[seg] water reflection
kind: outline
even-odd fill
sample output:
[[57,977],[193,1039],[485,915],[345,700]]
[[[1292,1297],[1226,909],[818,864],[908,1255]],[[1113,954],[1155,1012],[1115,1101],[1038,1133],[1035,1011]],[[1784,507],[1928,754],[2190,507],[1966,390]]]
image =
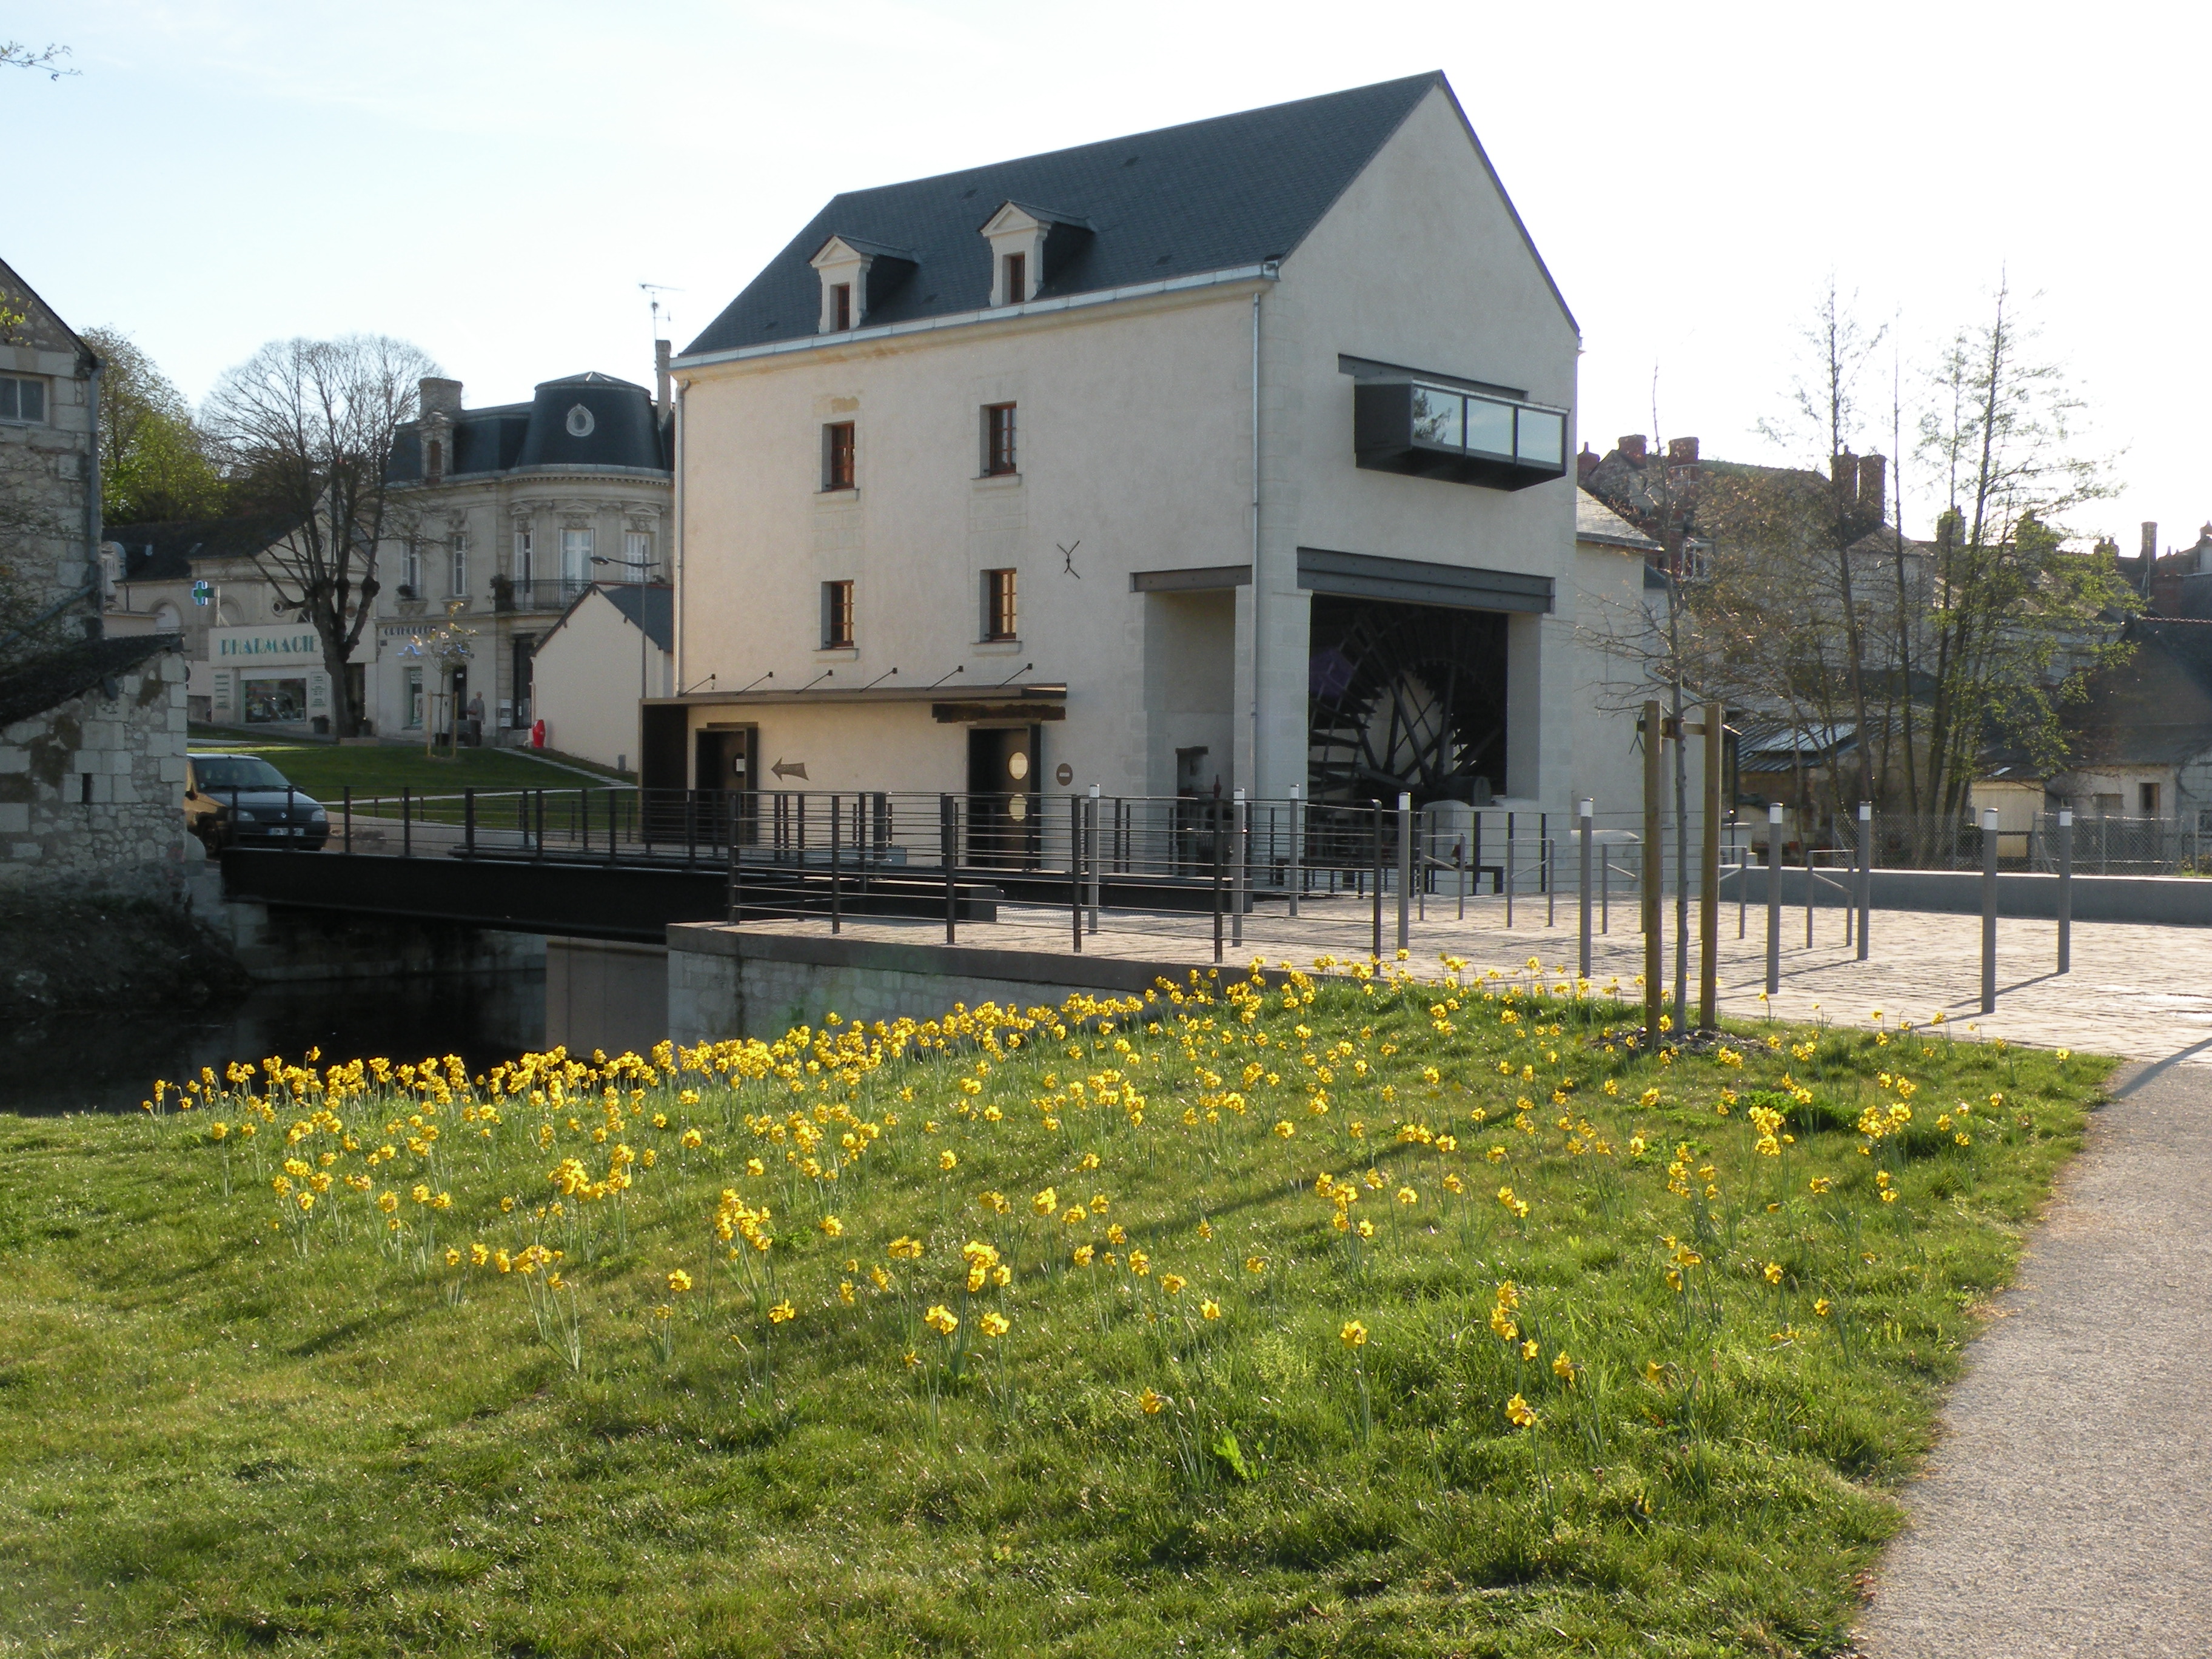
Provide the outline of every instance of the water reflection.
[[0,1111],[30,1115],[85,1109],[137,1110],[154,1078],[181,1079],[234,1060],[256,1060],[274,1054],[298,1061],[309,1048],[320,1048],[325,1061],[381,1055],[400,1061],[457,1052],[475,1072],[543,1042],[545,979],[541,969],[477,977],[446,977],[303,987],[258,985],[240,1005],[216,1016],[129,1010],[58,1013],[15,1024],[0,1036]]

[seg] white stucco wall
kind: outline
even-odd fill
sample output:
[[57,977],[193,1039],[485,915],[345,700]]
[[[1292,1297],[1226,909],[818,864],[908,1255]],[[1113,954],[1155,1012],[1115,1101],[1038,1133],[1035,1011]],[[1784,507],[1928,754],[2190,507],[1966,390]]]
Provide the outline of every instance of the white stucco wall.
[[[535,714],[547,723],[547,746],[603,765],[636,768],[639,749],[639,708],[641,691],[641,633],[610,600],[596,592],[586,598],[540,644],[534,663]],[[666,696],[672,688],[670,655],[648,642],[644,642],[643,684],[646,696]]]

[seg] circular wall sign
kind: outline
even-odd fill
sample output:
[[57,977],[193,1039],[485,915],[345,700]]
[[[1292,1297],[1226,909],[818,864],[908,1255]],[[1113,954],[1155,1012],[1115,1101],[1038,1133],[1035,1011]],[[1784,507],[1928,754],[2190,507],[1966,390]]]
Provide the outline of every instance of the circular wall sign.
[[1018,781],[1026,777],[1030,771],[1030,761],[1026,752],[1016,751],[1009,757],[1006,764],[1009,775]]
[[1069,763],[1063,762],[1057,766],[1055,773],[1056,782],[1063,787],[1072,784],[1074,771]]
[[1025,795],[1017,794],[1011,798],[1008,805],[1008,816],[1013,822],[1019,823],[1025,820],[1028,811]]

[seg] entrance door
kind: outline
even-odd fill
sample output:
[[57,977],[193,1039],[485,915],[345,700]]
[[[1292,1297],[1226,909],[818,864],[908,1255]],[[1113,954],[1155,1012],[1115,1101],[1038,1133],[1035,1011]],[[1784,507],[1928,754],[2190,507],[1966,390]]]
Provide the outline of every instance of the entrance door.
[[967,860],[971,865],[1001,867],[1033,867],[1038,861],[1040,842],[1040,727],[976,727],[969,735],[969,836]]
[[756,789],[757,727],[749,726],[700,729],[695,735],[695,779],[699,795],[698,814],[702,837],[724,845],[734,823],[741,844],[751,844],[757,838],[757,799],[749,793]]

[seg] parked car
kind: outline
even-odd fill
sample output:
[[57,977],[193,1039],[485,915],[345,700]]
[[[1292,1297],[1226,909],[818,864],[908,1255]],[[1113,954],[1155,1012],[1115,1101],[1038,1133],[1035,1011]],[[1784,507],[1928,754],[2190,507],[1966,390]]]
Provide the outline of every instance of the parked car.
[[293,786],[276,769],[256,755],[209,752],[187,755],[185,809],[188,828],[214,854],[228,846],[261,844],[319,850],[326,844],[331,830],[325,806]]

